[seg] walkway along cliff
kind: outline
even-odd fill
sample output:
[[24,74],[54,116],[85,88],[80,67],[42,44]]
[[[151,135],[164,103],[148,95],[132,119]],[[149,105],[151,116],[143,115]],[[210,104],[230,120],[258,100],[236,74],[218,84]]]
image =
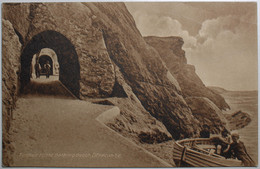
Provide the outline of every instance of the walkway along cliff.
[[[33,55],[45,48],[51,49],[56,53],[59,64],[59,81],[79,99],[86,100],[93,99],[96,103],[117,105],[120,109],[120,116],[107,124],[112,128],[125,136],[135,140],[149,143],[165,141],[171,139],[178,139],[182,133],[187,138],[195,132],[200,130],[204,122],[211,126],[212,132],[217,133],[224,128],[226,122],[220,110],[229,108],[223,98],[206,87],[195,73],[194,67],[186,64],[184,52],[181,48],[183,43],[181,38],[177,37],[165,38],[143,38],[136,27],[134,20],[123,3],[11,3],[7,3],[2,6],[3,51],[2,55],[3,71],[3,129],[4,135],[3,146],[5,152],[9,152],[12,147],[8,134],[9,127],[11,124],[12,114],[18,94],[23,94],[24,87],[30,82],[30,72]],[[165,43],[171,45],[175,50],[170,51],[170,55],[162,50],[168,50],[167,46],[163,49]],[[173,62],[167,62],[167,57],[174,58],[174,66],[168,65]],[[196,88],[189,88],[195,84]],[[190,76],[196,79],[191,81]]]

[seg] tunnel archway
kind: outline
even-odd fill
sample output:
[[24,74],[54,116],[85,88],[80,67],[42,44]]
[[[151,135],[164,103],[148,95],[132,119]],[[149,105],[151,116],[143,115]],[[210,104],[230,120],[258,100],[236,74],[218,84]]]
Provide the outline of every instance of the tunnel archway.
[[29,83],[32,71],[32,59],[35,54],[40,53],[42,49],[47,48],[53,50],[56,54],[58,59],[59,67],[59,79],[75,96],[79,97],[79,88],[80,72],[80,68],[77,54],[75,48],[71,42],[65,36],[58,32],[50,30],[39,33],[34,36],[27,44],[23,50],[21,56],[21,69],[20,78],[21,86],[20,91],[23,92],[23,88]]
[[[41,49],[40,53],[37,53],[33,55],[32,62],[32,78],[35,78],[36,77],[36,73],[35,68],[36,60],[40,61],[39,60],[39,58],[43,56],[44,55],[46,55],[50,57],[52,61],[52,70],[51,75],[58,76],[59,76],[59,66],[58,59],[56,53],[52,49],[48,48],[44,48],[42,49]],[[49,61],[51,62],[50,59]],[[42,68],[42,63],[41,66]]]

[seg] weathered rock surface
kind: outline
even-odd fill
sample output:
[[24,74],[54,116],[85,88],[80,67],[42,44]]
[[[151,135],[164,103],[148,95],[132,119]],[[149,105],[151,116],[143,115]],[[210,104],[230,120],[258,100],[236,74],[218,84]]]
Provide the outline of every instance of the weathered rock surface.
[[122,74],[117,66],[115,66],[116,80],[117,87],[114,88],[112,97],[104,99],[106,100],[100,99],[92,99],[92,102],[95,103],[109,105],[115,105],[119,107],[120,111],[120,115],[108,122],[107,121],[107,125],[124,136],[132,139],[136,142],[140,142],[152,144],[153,143],[158,143],[166,141],[172,139],[172,137],[163,124],[155,118],[150,115],[144,108],[139,100],[133,92],[131,87],[126,83]]
[[195,71],[195,66],[187,64],[187,60],[185,56],[185,52],[182,49],[183,39],[179,37],[150,37],[145,37],[146,42],[153,47],[158,51],[161,57],[166,64],[172,74],[177,80],[180,86],[183,93],[184,98],[192,96],[199,97],[205,97],[212,101],[218,108],[222,110],[229,109],[228,105],[225,101],[223,97],[206,87],[198,76]]
[[[163,38],[143,38],[135,25],[134,19],[127,10],[124,3],[77,3],[37,3],[3,4],[3,18],[9,21],[14,28],[23,50],[18,52],[14,54],[16,61],[10,61],[15,64],[21,60],[21,71],[18,72],[21,83],[29,83],[31,57],[42,48],[51,48],[56,52],[60,67],[60,81],[79,98],[89,100],[91,97],[93,102],[104,104],[112,104],[120,107],[120,115],[106,124],[126,137],[130,137],[136,141],[146,143],[159,143],[173,138],[178,139],[182,133],[185,137],[191,136],[193,132],[198,130],[202,122],[211,122],[212,131],[217,132],[225,123],[220,111],[214,104],[225,110],[228,106],[222,97],[206,88],[195,72],[195,68],[187,63],[184,52],[181,48],[183,44],[183,40],[177,37]],[[13,67],[10,63],[3,67],[5,73]],[[6,79],[8,84],[15,84],[12,79]],[[206,104],[201,112],[199,104]],[[2,41],[6,47],[10,44],[6,41]],[[3,60],[8,60],[13,57],[9,57]],[[203,115],[209,118],[202,119]],[[8,94],[7,89],[3,94]],[[7,54],[13,54],[11,50]],[[6,36],[8,41],[11,37]],[[12,107],[14,102],[9,103]]]
[[[113,67],[105,46],[102,33],[92,22],[92,19],[96,17],[90,10],[88,7],[81,3],[36,3],[30,4],[25,3],[21,4],[4,4],[3,13],[3,17],[11,22],[16,30],[21,34],[21,38],[27,45],[34,36],[44,31],[53,30],[65,36],[74,46],[78,57],[80,69],[80,78],[79,82],[80,88],[80,97],[88,96],[91,97],[103,97],[108,96],[111,94],[114,84],[115,76]],[[71,76],[66,78],[71,78],[76,75],[71,74]],[[55,41],[55,39],[51,39],[50,41]],[[47,39],[51,37],[43,37]],[[65,48],[60,50],[66,50]]]
[[12,153],[12,146],[9,137],[9,129],[11,124],[12,116],[12,111],[15,107],[15,103],[17,99],[18,83],[18,77],[17,73],[20,67],[19,58],[21,49],[21,45],[18,38],[12,25],[9,21],[3,19],[2,22],[2,107],[2,118],[3,125],[2,123],[3,133],[3,165],[8,166],[11,161],[10,156],[11,151]]
[[[98,25],[102,28],[104,36],[105,43],[109,54],[114,63],[119,67],[126,81],[132,89],[134,93],[141,102],[145,109],[164,124],[169,132],[172,134],[173,138],[178,138],[182,132],[189,136],[197,126],[199,122],[194,119],[190,110],[182,96],[178,86],[173,83],[174,81],[170,80],[167,76],[168,71],[157,52],[153,48],[148,46],[136,28],[133,19],[129,13],[128,13],[124,4],[116,4],[94,3],[95,7],[99,9],[95,11],[97,17],[101,20],[96,20]],[[106,17],[112,22],[106,22]]]
[[228,127],[229,125],[230,130],[236,130],[241,129],[248,125],[253,120],[255,112],[257,112],[257,109],[255,110],[252,108],[257,107],[258,103],[258,91],[229,91],[225,89],[218,87],[209,87],[211,90],[223,96],[230,105],[231,109],[224,114],[228,122]]
[[[30,14],[30,10],[31,6],[30,3],[25,3],[22,5],[18,3],[11,3],[7,5],[5,4],[4,3],[2,10],[2,15],[4,19],[11,21],[13,26],[16,31],[16,34],[19,34],[20,38],[19,40],[23,46],[24,42],[26,35],[27,35],[30,23],[29,21],[31,18]],[[19,17],[17,17],[17,12],[19,15]],[[19,29],[19,32],[16,30]]]
[[[24,45],[23,50],[29,44],[38,42],[40,46],[54,48],[59,59],[60,65],[66,73],[63,72],[61,80],[69,89],[73,87],[73,82],[79,83],[79,97],[83,99],[87,97],[121,97],[111,103],[120,105],[126,104],[127,113],[121,115],[129,125],[131,121],[130,115],[134,115],[138,108],[140,114],[145,114],[144,119],[149,116],[148,112],[154,117],[163,123],[174,139],[178,139],[181,132],[188,137],[199,125],[199,121],[195,119],[182,94],[187,97],[189,93],[182,89],[181,80],[178,84],[178,78],[174,77],[174,73],[170,73],[158,52],[152,47],[147,44],[136,27],[133,19],[123,3],[33,3],[29,4],[3,4],[3,17],[11,22]],[[133,96],[128,94],[122,82],[121,85],[116,75],[115,71],[120,71],[125,82],[136,97],[134,103],[132,100],[125,101]],[[134,125],[129,126],[129,131],[135,127],[140,128],[144,125],[149,128],[143,119]],[[184,52],[180,48],[181,44],[176,46],[177,54],[182,56]],[[69,51],[64,48],[63,43],[75,51],[71,57]],[[168,135],[162,125],[159,130],[166,139]],[[160,135],[154,128],[151,136]],[[34,45],[37,49],[32,48],[35,53],[40,49],[38,45]],[[63,41],[59,41],[61,35],[67,38]],[[68,64],[67,69],[70,68],[70,61],[74,63],[70,70],[65,69]],[[181,62],[186,63],[185,58],[179,58]],[[69,80],[76,75],[80,79]],[[44,35],[41,40],[37,39],[39,35]],[[79,75],[73,68],[79,68]],[[160,126],[157,122],[150,124]],[[46,40],[47,44],[39,42]],[[30,55],[35,54],[31,51]],[[29,73],[25,74],[28,78]],[[76,62],[80,64],[75,66]],[[141,133],[140,130],[135,133]]]
[[[80,88],[79,94],[81,98],[88,97],[105,97],[112,94],[115,82],[115,75],[112,61],[119,67],[126,81],[129,85],[142,104],[153,116],[162,121],[174,138],[178,138],[181,132],[189,135],[197,126],[198,122],[194,119],[190,110],[182,96],[179,87],[173,79],[169,80],[169,73],[162,61],[158,53],[153,48],[148,46],[135,26],[134,20],[127,10],[123,3],[48,3],[40,4],[30,4],[28,17],[29,26],[27,32],[23,37],[26,45],[31,38],[43,31],[54,30],[62,34],[75,46],[75,50],[78,56],[80,71]],[[4,18],[9,18],[18,32],[22,29],[18,19],[11,19],[22,17],[20,21],[24,20],[24,15],[19,15],[19,12],[8,13],[10,11],[4,11]],[[24,8],[24,4],[10,5],[18,11]]]
[[173,160],[172,158],[173,156],[173,151],[172,151],[174,148],[174,140],[169,140],[169,141],[161,143],[155,144],[142,144],[142,146],[146,148],[149,151],[153,153],[157,156],[163,159],[173,166],[176,167],[176,165]]
[[209,125],[211,133],[218,133],[222,131],[225,127],[227,123],[227,121],[224,115],[220,109],[211,101],[207,98],[199,97],[187,97],[186,100],[187,103],[191,109],[193,114],[195,118],[197,118],[200,122],[201,128],[203,124],[205,124]]
[[252,120],[249,114],[245,112],[243,112],[240,110],[236,112],[235,112],[232,114],[225,114],[225,116],[228,121],[228,123],[230,130],[237,130],[243,128],[249,124]]

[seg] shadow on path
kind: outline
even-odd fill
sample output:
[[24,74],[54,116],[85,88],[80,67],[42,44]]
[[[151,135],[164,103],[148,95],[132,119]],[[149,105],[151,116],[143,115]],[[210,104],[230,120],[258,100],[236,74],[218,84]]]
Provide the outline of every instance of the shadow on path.
[[25,86],[23,90],[22,95],[33,95],[42,96],[46,95],[55,96],[66,98],[76,98],[58,79],[58,77],[52,76],[48,79],[42,76],[38,79],[31,79],[30,83],[29,83]]

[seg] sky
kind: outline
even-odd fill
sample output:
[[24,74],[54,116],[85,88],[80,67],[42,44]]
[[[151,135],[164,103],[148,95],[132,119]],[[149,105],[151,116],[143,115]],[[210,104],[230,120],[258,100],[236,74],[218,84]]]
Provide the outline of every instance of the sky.
[[228,90],[257,90],[258,86],[257,80],[258,76],[257,32],[257,3],[253,2],[148,2],[127,2],[126,5],[129,11],[135,19],[136,25],[140,32],[144,36],[158,36],[162,37],[173,36],[179,36],[184,39],[184,43],[183,47],[189,64],[195,65],[196,72],[202,80],[206,86],[215,86],[222,87]]

